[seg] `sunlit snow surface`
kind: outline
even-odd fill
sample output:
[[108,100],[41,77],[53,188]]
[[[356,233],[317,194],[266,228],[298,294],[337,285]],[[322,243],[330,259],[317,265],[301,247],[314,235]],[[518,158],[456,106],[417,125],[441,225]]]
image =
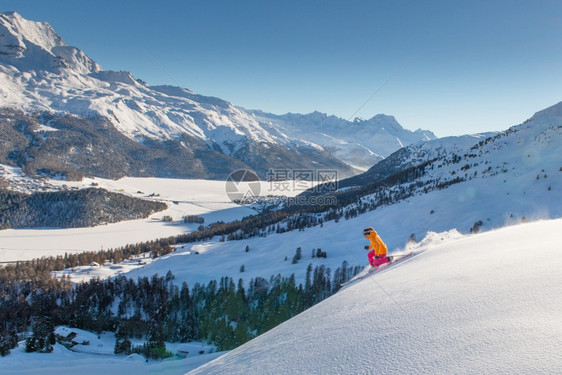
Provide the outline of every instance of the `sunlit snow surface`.
[[[417,249],[418,254],[411,259],[361,281],[246,344],[188,374],[481,374],[555,374],[562,368],[562,305],[561,292],[562,243],[561,239],[562,219],[508,227],[482,234],[426,243]],[[431,234],[436,240],[441,236]]]

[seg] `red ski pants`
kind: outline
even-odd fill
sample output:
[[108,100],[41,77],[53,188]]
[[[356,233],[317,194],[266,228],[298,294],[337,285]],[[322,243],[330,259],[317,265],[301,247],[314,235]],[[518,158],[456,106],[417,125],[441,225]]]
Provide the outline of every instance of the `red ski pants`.
[[375,267],[385,263],[389,262],[389,260],[387,256],[385,255],[381,257],[377,258],[375,258],[375,252],[374,250],[370,250],[368,254],[369,264]]

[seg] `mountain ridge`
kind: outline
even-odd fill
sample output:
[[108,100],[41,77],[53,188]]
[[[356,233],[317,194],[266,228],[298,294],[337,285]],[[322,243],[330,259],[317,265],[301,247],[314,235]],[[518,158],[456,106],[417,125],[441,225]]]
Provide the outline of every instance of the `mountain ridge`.
[[[234,170],[240,167],[254,169],[263,176],[264,169],[289,167],[292,162],[285,152],[276,156],[264,151],[269,147],[289,150],[301,161],[294,168],[317,168],[318,161],[325,168],[338,170],[343,177],[359,173],[356,167],[365,169],[373,163],[373,155],[387,155],[386,142],[362,144],[352,140],[341,140],[351,123],[341,120],[338,127],[333,127],[330,133],[318,138],[311,134],[305,136],[297,131],[301,124],[286,128],[287,122],[277,115],[265,114],[263,119],[256,118],[256,113],[237,107],[222,99],[200,95],[186,89],[170,86],[150,86],[127,72],[105,71],[78,48],[68,46],[48,24],[26,20],[17,13],[3,13],[0,24],[0,32],[4,35],[0,41],[0,83],[0,107],[21,109],[27,114],[38,112],[51,112],[60,116],[69,114],[82,117],[85,121],[96,116],[104,117],[116,130],[137,143],[149,142],[156,143],[171,142],[183,148],[182,141],[188,139],[190,144],[197,144],[195,151],[222,153],[224,161]],[[195,157],[207,172],[195,172],[192,177],[225,177],[224,172],[217,172],[208,160]],[[399,130],[414,140],[425,138],[421,134],[405,130],[398,124]],[[260,167],[253,163],[249,155],[257,153],[264,165]],[[191,176],[187,167],[178,177]],[[393,142],[395,149],[401,147],[400,142]],[[389,133],[385,140],[395,137]]]

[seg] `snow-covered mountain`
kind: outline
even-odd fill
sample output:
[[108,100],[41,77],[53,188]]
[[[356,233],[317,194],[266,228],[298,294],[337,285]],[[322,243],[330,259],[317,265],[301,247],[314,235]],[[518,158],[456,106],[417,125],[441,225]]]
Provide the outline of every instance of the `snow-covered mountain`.
[[328,150],[341,159],[361,169],[368,168],[397,150],[410,144],[422,141],[428,141],[436,138],[432,132],[419,129],[414,132],[404,129],[393,116],[379,114],[368,120],[357,118],[352,122],[336,117],[317,112],[305,115],[299,114],[287,114],[279,116],[257,111],[252,111],[262,123],[275,124],[285,133],[297,138],[306,140],[317,144],[321,144],[323,148]]
[[[4,64],[11,66],[21,72],[32,71],[38,68],[55,73],[60,72],[66,69],[82,74],[97,73],[103,69],[77,48],[68,46],[49,24],[30,21],[23,18],[15,12],[7,12],[0,15],[0,61]],[[5,97],[11,94],[17,96],[17,92],[11,92],[5,86],[1,94]],[[4,67],[4,75],[11,70]]]
[[[244,110],[220,99],[198,95],[187,89],[168,86],[150,86],[126,72],[105,71],[79,49],[67,45],[48,24],[26,20],[14,12],[0,14],[0,107],[17,109],[23,112],[4,111],[5,122],[24,122],[28,125],[14,130],[19,134],[18,143],[25,143],[26,138],[32,138],[31,145],[16,145],[8,148],[2,162],[23,166],[21,159],[53,158],[51,166],[33,166],[34,171],[56,172],[53,164],[63,173],[69,166],[53,155],[70,159],[76,171],[82,167],[84,173],[115,177],[114,172],[91,168],[92,164],[108,164],[107,154],[115,154],[114,159],[123,159],[122,174],[174,176],[181,177],[224,177],[237,168],[252,168],[263,174],[270,168],[336,168],[343,176],[355,174],[357,170],[352,167],[367,168],[375,161],[408,143],[435,137],[431,132],[404,130],[396,121],[384,119],[385,126],[378,125],[377,117],[365,123],[364,127],[343,120],[330,117],[328,122],[314,120],[319,114],[278,116]],[[73,143],[63,136],[69,131],[82,132],[81,150],[57,147],[57,152],[46,155],[29,155],[38,150],[52,149],[51,143]],[[60,119],[69,117],[89,128],[87,133],[77,126],[60,125]],[[96,151],[96,143],[109,132],[113,141],[103,145],[104,151]],[[167,164],[178,165],[167,169],[159,162],[162,158],[177,159]],[[354,141],[350,134],[366,133],[365,141]],[[140,154],[149,158],[136,165],[134,161]],[[45,125],[58,131],[42,132],[39,128]],[[7,154],[21,152],[19,160]],[[2,139],[14,137],[2,134]]]

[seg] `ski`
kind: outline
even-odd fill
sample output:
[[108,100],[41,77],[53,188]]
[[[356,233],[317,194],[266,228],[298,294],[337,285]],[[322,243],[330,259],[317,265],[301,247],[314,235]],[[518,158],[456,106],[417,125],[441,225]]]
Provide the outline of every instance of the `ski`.
[[356,282],[371,276],[378,272],[383,270],[412,257],[416,253],[412,252],[409,252],[404,254],[394,255],[389,256],[390,260],[391,259],[389,263],[385,263],[377,267],[367,266],[364,270],[360,272],[351,279],[344,283],[340,284],[340,290],[346,288],[352,284],[356,283]]

